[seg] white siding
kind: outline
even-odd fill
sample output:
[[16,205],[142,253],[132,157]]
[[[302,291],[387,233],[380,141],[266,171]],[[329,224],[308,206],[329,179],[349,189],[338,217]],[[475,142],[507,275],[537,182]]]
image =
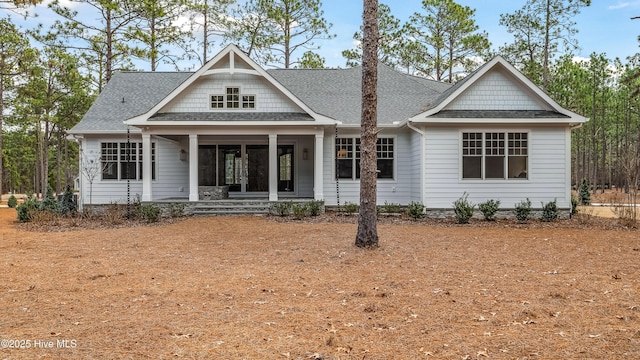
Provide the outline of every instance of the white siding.
[[[188,161],[180,161],[180,151],[182,147],[179,144],[155,137],[151,137],[156,146],[156,178],[152,183],[152,199],[156,200],[175,197],[188,197]],[[100,173],[95,177],[92,189],[86,176],[81,171],[82,185],[81,200],[83,204],[90,204],[90,194],[93,204],[126,203],[127,199],[127,180],[102,180]],[[86,138],[82,148],[85,156],[97,159],[100,155],[100,147],[102,142],[126,142],[126,137],[103,137],[99,138]],[[130,187],[131,201],[142,194],[142,180],[130,180]],[[141,142],[140,135],[130,137],[132,142]]]
[[451,104],[445,109],[450,110],[540,110],[544,109],[542,105],[534,100],[531,90],[517,85],[520,83],[510,79],[511,75],[496,69],[489,72],[475,83],[475,85],[462,94]]
[[[222,111],[245,111],[268,112],[298,112],[302,111],[301,109],[262,78],[257,76],[244,74],[237,74],[233,75],[220,75],[210,76],[196,80],[189,88],[184,91],[163,108],[160,112],[199,112]],[[210,109],[210,95],[225,95],[227,86],[233,86],[240,87],[240,95],[256,95],[256,109],[252,110],[246,110],[238,109],[234,110],[220,109],[214,110]]]
[[[407,129],[395,130],[385,130],[378,134],[379,137],[394,137],[394,160],[395,174],[394,179],[382,179],[377,181],[377,201],[380,206],[386,202],[405,205],[412,201],[417,201],[414,192],[420,180],[415,177],[416,173],[413,152],[412,136]],[[324,186],[325,204],[332,205],[337,205],[335,170],[334,165],[335,133],[331,131],[326,131],[324,141]],[[338,183],[340,200],[341,205],[347,202],[359,203],[360,182],[358,180],[340,179]],[[339,129],[339,136],[359,136],[359,129]]]
[[[426,207],[434,209],[451,208],[453,202],[467,192],[471,202],[477,204],[490,199],[500,200],[502,208],[512,208],[521,201],[530,198],[533,208],[540,208],[542,204],[557,199],[559,208],[570,208],[569,171],[567,167],[569,129],[564,127],[547,127],[529,129],[529,137],[528,180],[461,180],[460,130],[456,128],[427,128],[426,133],[426,175],[424,187]],[[502,129],[481,130],[477,131],[502,131]]]

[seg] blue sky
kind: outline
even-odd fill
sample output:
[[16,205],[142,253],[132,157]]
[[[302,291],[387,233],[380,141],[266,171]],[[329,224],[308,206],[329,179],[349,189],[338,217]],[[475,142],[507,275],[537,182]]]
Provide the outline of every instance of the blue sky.
[[[583,9],[581,14],[575,19],[579,32],[577,36],[581,48],[575,55],[588,58],[592,52],[605,53],[610,58],[620,57],[623,61],[626,57],[640,52],[637,39],[640,34],[640,20],[631,20],[631,16],[640,16],[640,0],[592,0],[592,5]],[[333,24],[332,32],[338,35],[335,39],[321,42],[321,54],[326,60],[326,65],[330,67],[345,67],[345,61],[340,51],[353,47],[353,34],[358,30],[361,23],[362,7],[362,0],[322,0],[326,19]],[[481,30],[487,31],[494,50],[512,39],[503,26],[499,26],[499,16],[503,13],[510,13],[522,7],[526,0],[456,0],[461,4],[476,9],[475,19]],[[389,5],[393,14],[404,22],[416,11],[421,11],[421,0],[388,0],[384,3]],[[34,27],[39,23],[48,24],[56,18],[46,7],[41,5],[37,10],[39,17],[25,20],[19,17],[13,17],[14,21],[23,27]],[[79,16],[92,16],[80,8]]]

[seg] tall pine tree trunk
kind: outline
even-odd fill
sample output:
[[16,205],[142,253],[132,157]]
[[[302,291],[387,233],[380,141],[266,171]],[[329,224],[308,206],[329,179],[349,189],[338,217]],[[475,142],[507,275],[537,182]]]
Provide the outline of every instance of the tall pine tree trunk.
[[377,69],[378,25],[377,21],[378,5],[378,0],[364,0],[363,19],[363,48],[362,71],[362,102],[361,125],[361,148],[360,202],[359,219],[355,245],[359,247],[370,248],[378,246],[377,222],[377,213],[376,209],[377,199],[377,155],[376,151],[377,133]]

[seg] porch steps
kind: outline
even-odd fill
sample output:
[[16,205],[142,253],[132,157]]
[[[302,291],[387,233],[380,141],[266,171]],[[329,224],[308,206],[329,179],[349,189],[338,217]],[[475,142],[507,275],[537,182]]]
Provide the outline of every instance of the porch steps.
[[[200,201],[193,206],[192,213],[195,216],[218,216],[241,215],[269,215],[273,202],[266,200],[212,200],[210,201]],[[283,201],[290,201],[294,203],[304,203],[309,200],[302,200],[296,199],[294,200],[280,200]]]

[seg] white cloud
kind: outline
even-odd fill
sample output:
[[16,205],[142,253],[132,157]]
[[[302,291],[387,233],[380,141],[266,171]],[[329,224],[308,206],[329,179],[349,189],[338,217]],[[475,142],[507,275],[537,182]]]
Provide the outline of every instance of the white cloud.
[[626,8],[631,7],[640,7],[640,1],[636,0],[637,1],[628,1],[620,2],[617,4],[608,6],[608,10],[617,10]]

